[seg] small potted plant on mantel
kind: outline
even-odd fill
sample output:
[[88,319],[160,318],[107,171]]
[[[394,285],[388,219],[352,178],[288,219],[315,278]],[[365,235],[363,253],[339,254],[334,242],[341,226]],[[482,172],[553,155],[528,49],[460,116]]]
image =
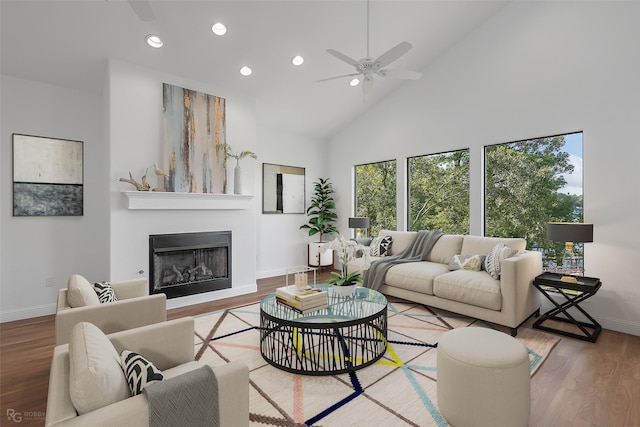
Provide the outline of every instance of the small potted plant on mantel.
[[307,229],[309,237],[319,234],[319,242],[314,242],[309,244],[308,253],[308,265],[320,267],[333,265],[333,252],[330,248],[323,251],[319,249],[324,243],[323,239],[325,234],[338,233],[338,228],[334,225],[338,218],[335,212],[336,206],[332,195],[334,192],[329,178],[320,178],[314,184],[314,194],[311,200],[311,204],[306,212],[309,217],[308,223],[300,226],[300,229]]

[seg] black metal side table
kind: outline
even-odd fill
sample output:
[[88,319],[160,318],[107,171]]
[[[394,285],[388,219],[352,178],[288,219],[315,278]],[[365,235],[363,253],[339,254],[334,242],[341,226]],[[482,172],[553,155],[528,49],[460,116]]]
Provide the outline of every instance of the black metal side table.
[[[533,325],[534,328],[556,333],[575,338],[595,343],[601,330],[601,325],[582,308],[579,304],[597,293],[603,283],[597,278],[578,276],[571,276],[576,278],[576,283],[562,281],[561,277],[567,277],[557,273],[545,272],[535,278],[533,284],[555,307],[542,315]],[[554,320],[573,324],[580,330],[581,334],[558,329],[543,325],[546,320]],[[587,318],[589,322],[577,321],[567,310],[573,306]],[[560,304],[549,294],[560,294],[567,300]]]

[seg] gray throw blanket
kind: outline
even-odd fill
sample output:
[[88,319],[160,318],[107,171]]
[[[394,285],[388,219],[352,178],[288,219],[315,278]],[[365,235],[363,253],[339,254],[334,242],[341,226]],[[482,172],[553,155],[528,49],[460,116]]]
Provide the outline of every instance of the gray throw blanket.
[[397,255],[382,258],[373,262],[368,269],[364,271],[364,286],[372,289],[377,290],[384,281],[388,270],[395,265],[399,264],[426,260],[429,253],[437,241],[444,233],[439,230],[427,231],[423,230],[418,232],[414,241],[407,248]]
[[169,379],[151,384],[143,389],[149,403],[149,427],[219,426],[218,385],[214,372],[210,366],[204,366],[198,369],[193,370]]

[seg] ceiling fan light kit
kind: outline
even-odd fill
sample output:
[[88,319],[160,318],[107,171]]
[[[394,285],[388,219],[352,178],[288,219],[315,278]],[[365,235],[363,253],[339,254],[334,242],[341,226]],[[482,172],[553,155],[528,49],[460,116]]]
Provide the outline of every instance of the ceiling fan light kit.
[[372,89],[373,83],[373,74],[377,75],[381,77],[406,80],[416,80],[422,77],[422,73],[415,71],[387,69],[383,68],[394,62],[409,51],[413,46],[407,41],[402,42],[388,50],[376,58],[372,58],[369,51],[370,37],[370,1],[367,0],[367,15],[366,56],[358,61],[334,49],[327,49],[328,53],[342,61],[354,67],[357,72],[323,79],[317,82],[321,82],[348,77],[351,77],[349,85],[353,87],[362,82],[363,92],[365,95]]

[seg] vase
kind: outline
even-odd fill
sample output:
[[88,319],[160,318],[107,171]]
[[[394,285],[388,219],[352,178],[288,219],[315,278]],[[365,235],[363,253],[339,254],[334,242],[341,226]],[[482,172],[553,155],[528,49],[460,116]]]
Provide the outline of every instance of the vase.
[[357,284],[353,283],[355,284],[348,285],[336,286],[332,286],[333,292],[337,295],[343,297],[348,297],[352,295],[355,291],[357,287]]
[[242,194],[242,172],[241,168],[238,163],[234,169],[234,194]]

